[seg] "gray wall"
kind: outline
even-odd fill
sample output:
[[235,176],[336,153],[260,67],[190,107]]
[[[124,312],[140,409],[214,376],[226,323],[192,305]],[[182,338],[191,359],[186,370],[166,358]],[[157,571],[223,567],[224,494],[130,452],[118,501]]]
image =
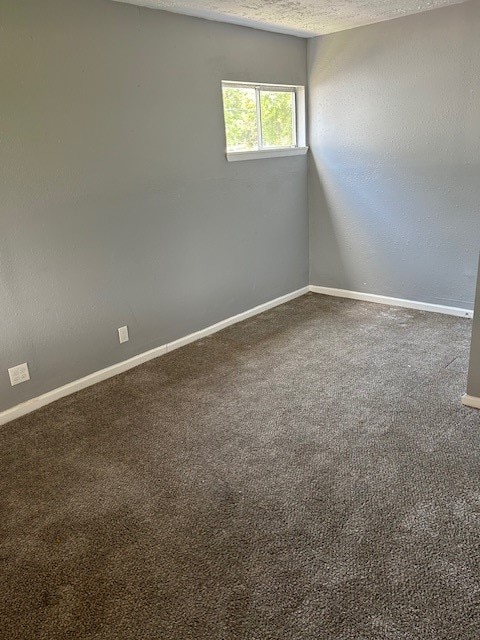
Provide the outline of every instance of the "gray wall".
[[[1,0],[0,76],[1,98],[0,121],[0,411],[29,398],[308,284],[308,229],[306,157],[226,163],[220,83],[222,79],[304,84],[306,73],[306,42],[300,39],[119,4],[105,0]],[[32,381],[11,388],[6,368],[26,361],[30,364]],[[126,323],[130,328],[130,342],[120,346],[115,330]]]
[[473,322],[471,347],[467,389],[467,394],[475,397],[480,398],[480,264],[479,266],[476,293],[475,310]]
[[458,307],[473,308],[480,231],[480,4],[476,1],[310,40],[308,49],[311,164],[309,172],[310,228],[310,283]]

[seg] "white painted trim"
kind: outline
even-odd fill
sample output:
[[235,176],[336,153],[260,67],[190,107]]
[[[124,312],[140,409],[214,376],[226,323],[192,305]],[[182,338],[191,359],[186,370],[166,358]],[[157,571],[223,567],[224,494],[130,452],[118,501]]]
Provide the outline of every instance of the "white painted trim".
[[301,296],[309,292],[308,286],[260,305],[203,329],[174,341],[139,354],[129,359],[100,370],[20,404],[12,407],[0,413],[0,426],[62,398],[114,376],[185,345],[217,332],[227,327]]
[[480,398],[478,397],[471,396],[467,394],[465,394],[461,397],[461,401],[463,405],[474,408],[479,409],[480,409]]
[[296,93],[296,102],[295,106],[297,130],[297,136],[296,143],[299,148],[305,148],[308,152],[306,124],[306,102],[305,87],[298,87]]
[[219,322],[204,329],[193,333],[167,344],[167,353],[185,345],[217,332],[227,327],[280,305],[305,294],[309,292],[309,286],[308,286],[285,295],[241,313],[227,319]]
[[18,405],[12,407],[0,413],[0,425],[4,424],[38,409],[59,399],[126,371],[141,364],[166,353],[167,351],[166,344],[153,349],[83,377]]
[[473,318],[473,310],[466,309],[416,301],[396,298],[379,295],[314,285],[310,285],[309,290],[315,293],[332,296],[371,302],[381,304],[413,309],[445,314],[460,317]]
[[304,85],[280,84],[248,82],[235,80],[222,80],[222,87],[227,86],[234,88],[255,88],[261,90],[271,91],[288,92],[295,92],[299,89],[304,89]]
[[264,149],[252,151],[232,152],[227,152],[226,157],[229,162],[270,158],[292,156],[304,155],[308,152],[308,147],[290,147],[292,148],[276,149]]

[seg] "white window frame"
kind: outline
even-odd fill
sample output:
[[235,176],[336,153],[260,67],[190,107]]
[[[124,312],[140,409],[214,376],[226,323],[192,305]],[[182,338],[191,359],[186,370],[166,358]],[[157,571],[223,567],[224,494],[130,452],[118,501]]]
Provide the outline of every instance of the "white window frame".
[[[222,81],[222,89],[226,87],[255,89],[256,93],[257,123],[258,149],[245,151],[229,151],[226,148],[226,159],[229,161],[237,161],[290,156],[303,155],[307,153],[308,149],[306,142],[305,93],[305,87],[300,85],[285,85],[231,81]],[[294,94],[294,105],[293,112],[294,124],[293,128],[295,145],[287,147],[263,148],[261,120],[260,95],[261,90],[268,91],[288,92]]]

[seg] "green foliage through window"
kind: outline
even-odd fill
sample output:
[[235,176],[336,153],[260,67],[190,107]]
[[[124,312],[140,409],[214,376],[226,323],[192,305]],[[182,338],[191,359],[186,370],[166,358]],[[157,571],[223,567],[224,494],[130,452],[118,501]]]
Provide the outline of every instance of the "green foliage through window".
[[223,86],[223,100],[227,146],[227,151],[248,151],[264,149],[289,148],[296,146],[295,97],[295,89],[278,90],[247,86],[230,85],[226,83]]
[[260,91],[261,119],[262,139],[263,147],[267,148],[284,147],[291,147],[295,145],[295,137],[294,106],[295,94],[291,92],[267,91]]
[[227,140],[227,149],[231,150],[240,151],[252,150],[258,148],[257,123],[256,90],[253,88],[244,88],[224,86],[223,91],[223,96],[225,123]]

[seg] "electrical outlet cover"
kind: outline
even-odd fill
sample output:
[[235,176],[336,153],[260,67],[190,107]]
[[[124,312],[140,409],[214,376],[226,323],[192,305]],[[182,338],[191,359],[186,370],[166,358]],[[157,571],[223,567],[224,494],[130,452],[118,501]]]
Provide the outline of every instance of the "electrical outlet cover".
[[129,339],[128,326],[123,326],[118,329],[119,342],[122,343],[127,342]]
[[10,377],[11,387],[16,385],[30,380],[30,376],[28,367],[28,363],[24,363],[8,369],[9,377]]

